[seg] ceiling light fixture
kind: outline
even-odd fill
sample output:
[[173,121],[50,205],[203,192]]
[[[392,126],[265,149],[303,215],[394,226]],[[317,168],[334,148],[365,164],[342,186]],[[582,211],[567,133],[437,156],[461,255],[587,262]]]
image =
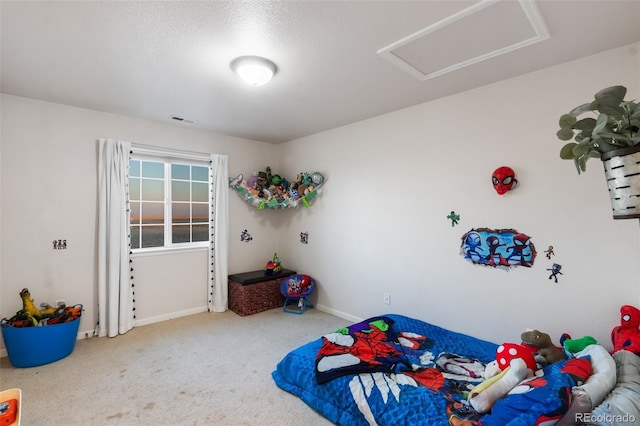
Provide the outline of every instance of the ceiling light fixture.
[[268,59],[256,56],[242,56],[233,60],[230,64],[231,69],[243,79],[247,83],[253,86],[260,86],[265,84],[271,80],[277,69],[275,64]]

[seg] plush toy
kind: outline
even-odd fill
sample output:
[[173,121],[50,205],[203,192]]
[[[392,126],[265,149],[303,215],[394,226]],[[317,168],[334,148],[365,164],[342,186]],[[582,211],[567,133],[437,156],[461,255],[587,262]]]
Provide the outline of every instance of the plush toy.
[[536,360],[535,359],[532,350],[526,346],[512,343],[504,343],[499,346],[496,352],[496,357],[497,365],[500,370],[504,370],[511,365],[511,361],[516,358],[519,358],[523,360],[527,368],[534,372],[537,370]]
[[246,184],[248,188],[254,188],[258,183],[258,181],[257,172],[253,172],[252,176],[248,179]]
[[542,361],[548,365],[567,358],[567,357],[563,350],[557,347],[553,344],[549,335],[538,330],[535,329],[530,331],[526,331],[521,334],[521,338],[524,345],[533,349],[534,351],[534,355],[539,362]]
[[265,267],[264,270],[264,274],[267,275],[275,275],[281,272],[283,268],[282,267],[280,260],[277,254],[278,253],[274,253],[273,259],[267,262]]
[[300,183],[307,186],[312,184],[313,183],[312,178],[307,172],[305,172],[302,174],[302,178]]
[[593,344],[597,344],[596,339],[591,336],[586,336],[576,339],[570,339],[572,338],[565,339],[562,343],[564,349],[571,354],[574,354],[583,350],[588,346]]
[[479,413],[484,413],[488,412],[497,400],[505,395],[527,377],[531,375],[530,370],[522,358],[514,358],[510,361],[510,365],[500,373],[492,378],[486,380],[472,390],[469,394],[469,404]]
[[626,350],[634,353],[640,356],[640,310],[630,305],[625,305],[620,308],[621,316],[621,325],[614,327],[612,331],[611,336],[613,347],[612,353],[622,350]]
[[319,172],[315,172],[311,175],[311,179],[314,185],[319,186],[324,182],[324,176]]
[[496,360],[489,363],[485,368],[484,375],[485,379],[482,383],[475,387],[469,395],[469,402],[478,413],[485,413],[489,411],[497,399],[502,397],[523,380],[528,377],[532,377],[538,368],[532,348],[523,345],[512,343],[503,343],[496,351]]

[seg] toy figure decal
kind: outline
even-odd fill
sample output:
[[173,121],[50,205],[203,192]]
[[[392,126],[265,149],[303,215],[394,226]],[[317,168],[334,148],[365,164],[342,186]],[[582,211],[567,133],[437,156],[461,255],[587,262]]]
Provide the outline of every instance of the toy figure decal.
[[452,210],[448,216],[446,218],[451,220],[451,225],[452,227],[458,224],[458,222],[460,219],[460,215],[455,213],[456,212]]
[[308,239],[309,235],[308,232],[301,232],[300,235],[300,242],[303,244],[308,244]]
[[252,237],[247,230],[246,228],[241,234],[240,239],[241,242],[248,242],[252,241],[253,238]]
[[554,262],[551,269],[546,269],[547,271],[551,271],[551,273],[548,278],[550,281],[553,277],[555,283],[558,283],[558,279],[557,274],[563,275],[562,271],[561,273],[562,266]]
[[553,246],[551,245],[549,245],[547,250],[545,251],[547,259],[551,259],[551,256],[554,255],[555,255]]
[[53,248],[54,250],[67,249],[67,241],[66,239],[62,240],[61,239],[57,240],[53,240]]
[[478,228],[465,233],[462,238],[461,253],[465,258],[473,263],[486,266],[499,267],[507,269],[514,266],[519,266],[532,267],[537,253],[530,237],[513,229],[500,229]]

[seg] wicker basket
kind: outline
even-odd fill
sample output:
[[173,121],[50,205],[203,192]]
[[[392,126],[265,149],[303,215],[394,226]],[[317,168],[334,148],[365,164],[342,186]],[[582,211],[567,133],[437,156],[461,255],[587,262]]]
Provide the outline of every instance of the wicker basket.
[[601,159],[603,162],[610,196],[614,219],[623,219],[640,218],[640,146],[636,146],[615,150],[602,154]]
[[229,301],[229,309],[241,316],[246,316],[272,309],[282,307],[285,299],[280,292],[280,285],[282,278],[245,285],[231,280],[228,281]]

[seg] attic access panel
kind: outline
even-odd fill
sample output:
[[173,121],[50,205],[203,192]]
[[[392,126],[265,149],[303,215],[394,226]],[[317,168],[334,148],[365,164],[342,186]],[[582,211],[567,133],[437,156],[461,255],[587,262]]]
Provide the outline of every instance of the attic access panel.
[[510,1],[506,0],[483,0],[450,16],[432,24],[378,51],[379,55],[420,80],[424,81],[456,70],[527,46],[548,39],[549,32],[533,0]]

